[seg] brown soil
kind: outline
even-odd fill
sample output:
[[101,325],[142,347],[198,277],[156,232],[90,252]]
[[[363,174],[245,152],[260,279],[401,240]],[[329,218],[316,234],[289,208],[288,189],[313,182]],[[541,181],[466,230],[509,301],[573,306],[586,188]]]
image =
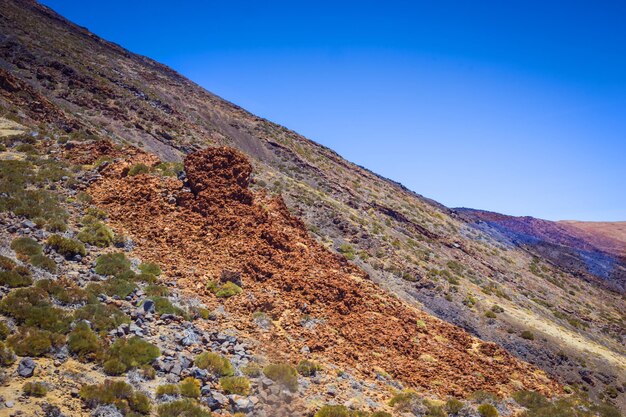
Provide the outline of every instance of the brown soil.
[[[300,349],[306,344],[316,356],[342,367],[350,367],[371,378],[380,369],[414,387],[428,390],[439,395],[463,396],[478,390],[508,393],[522,387],[550,394],[562,391],[559,385],[532,366],[516,359],[497,345],[480,341],[460,329],[417,310],[380,289],[368,279],[367,274],[337,255],[331,253],[311,238],[300,220],[291,215],[282,200],[247,190],[252,167],[244,155],[230,148],[211,148],[187,156],[185,163],[188,180],[187,188],[180,180],[149,175],[125,176],[128,166],[140,160],[153,165],[159,161],[141,152],[105,168],[102,179],[88,189],[97,204],[109,213],[113,225],[129,234],[135,240],[137,253],[144,259],[159,262],[169,275],[177,278],[180,287],[199,297],[208,305],[223,303],[238,328],[268,342],[270,358],[295,361],[300,358]],[[243,294],[221,301],[205,288],[210,279],[218,280],[223,269],[242,272]],[[261,334],[251,323],[251,314],[263,310],[279,324],[271,333]],[[300,323],[309,317],[320,321],[314,329],[307,329]]]

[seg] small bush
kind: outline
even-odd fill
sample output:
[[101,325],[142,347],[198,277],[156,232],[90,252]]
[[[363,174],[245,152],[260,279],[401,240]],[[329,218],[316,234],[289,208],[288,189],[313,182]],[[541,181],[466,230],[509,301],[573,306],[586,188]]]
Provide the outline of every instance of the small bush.
[[226,376],[231,376],[235,373],[232,365],[228,359],[216,353],[212,352],[204,352],[197,356],[194,361],[195,366],[201,369],[204,369],[208,371],[217,376],[223,377]]
[[37,281],[36,286],[44,290],[52,297],[62,304],[65,305],[79,305],[96,302],[95,297],[87,291],[81,288],[68,278],[61,278],[56,280],[46,279]]
[[389,406],[393,407],[395,409],[400,412],[411,412],[418,409],[422,408],[423,400],[415,391],[408,390],[395,394],[389,402]]
[[540,393],[533,391],[518,391],[513,394],[513,398],[518,404],[531,410],[548,406],[550,403],[546,397]]
[[460,410],[464,407],[464,403],[456,399],[449,399],[446,403],[444,407],[446,412],[450,415],[455,415],[460,412]]
[[490,310],[486,310],[484,314],[487,318],[493,319],[497,318],[497,314]]
[[231,282],[227,282],[218,289],[215,293],[215,295],[219,298],[228,298],[239,294],[242,292],[242,288],[237,285],[236,284]]
[[262,371],[262,368],[257,364],[253,362],[249,362],[241,368],[242,373],[247,376],[250,377],[255,378],[261,375]]
[[159,276],[162,272],[160,268],[156,263],[147,262],[139,265],[139,270],[144,273],[149,274],[156,276]]
[[105,375],[116,376],[122,375],[125,371],[126,372],[128,368],[122,361],[117,358],[112,358],[107,360],[103,364],[103,368]]
[[498,417],[499,414],[497,410],[493,405],[485,403],[478,406],[478,410],[479,414],[483,417]]
[[123,253],[112,253],[102,255],[97,258],[95,272],[101,275],[116,275],[124,273],[130,269],[130,262]]
[[51,235],[46,242],[50,247],[58,253],[66,258],[71,258],[77,255],[84,256],[86,255],[86,250],[84,245],[80,242],[76,240],[58,235]]
[[78,239],[83,242],[91,245],[104,248],[109,246],[113,241],[114,235],[110,228],[107,227],[104,223],[97,221],[85,225],[81,231],[77,236]]
[[28,356],[37,357],[42,356],[49,352],[53,346],[61,346],[64,342],[65,337],[48,331],[32,328],[21,328],[18,333],[9,337],[6,342],[10,345],[17,355],[22,356]]
[[210,417],[213,415],[208,410],[196,404],[193,400],[188,399],[185,399],[162,404],[158,408],[158,417]]
[[152,284],[156,283],[157,279],[155,275],[148,273],[143,272],[134,276],[134,280],[138,282],[144,282],[142,283]]
[[38,255],[42,253],[42,246],[38,242],[31,238],[27,237],[20,237],[22,238],[17,238],[12,241],[10,246],[17,254],[22,256],[26,259],[31,256]]
[[102,349],[99,339],[96,335],[85,322],[81,322],[69,333],[67,346],[70,352],[76,355],[83,360],[95,357]]
[[297,372],[295,368],[288,364],[284,363],[279,363],[275,364],[271,364],[265,367],[263,370],[264,375],[275,382],[279,383],[293,392],[297,391],[298,387]]
[[229,394],[233,394],[245,396],[249,395],[250,391],[250,381],[245,377],[231,376],[220,378],[220,385],[223,390]]
[[37,254],[39,255],[34,255],[30,257],[30,262],[33,267],[39,268],[52,273],[56,272],[57,267],[55,261],[50,258],[42,254]]
[[13,270],[10,271],[0,271],[0,285],[2,285],[11,288],[25,287],[29,286],[33,283],[32,278],[28,275],[22,275]]
[[28,327],[34,327],[56,333],[67,333],[72,320],[71,313],[60,308],[52,306],[47,293],[40,288],[32,287],[15,289],[1,300],[0,305],[0,311],[9,316],[13,317],[18,324],[22,324]]
[[133,165],[129,168],[128,172],[128,176],[135,176],[137,175],[150,173],[151,169],[146,165],[142,163],[138,163],[138,164]]
[[122,279],[116,277],[112,277],[106,281],[103,285],[104,292],[109,296],[117,296],[121,298],[125,298],[134,292],[137,288],[136,284],[128,280]]
[[526,330],[522,332],[521,335],[522,338],[528,340],[534,340],[534,335],[531,331],[527,330]]
[[12,349],[11,348],[6,346],[4,342],[0,342],[0,366],[5,367],[12,365],[15,361],[15,355]]
[[165,297],[169,295],[170,293],[169,289],[165,286],[156,284],[149,284],[144,290],[145,294],[148,296],[154,296]]
[[6,271],[14,269],[17,265],[17,263],[12,259],[5,256],[0,255],[0,269],[2,270],[6,270]]
[[[108,361],[116,360],[123,364],[125,369],[120,373],[122,373],[129,369],[143,366],[150,363],[160,355],[160,351],[157,347],[137,336],[126,339],[118,339],[110,346],[108,353]],[[117,370],[123,368],[118,366]]]
[[180,394],[184,397],[191,398],[196,398],[200,397],[201,391],[200,393],[201,382],[193,377],[187,377],[181,382],[179,386],[180,390]]
[[7,336],[11,335],[11,331],[4,321],[0,321],[0,340],[5,340]]
[[356,257],[355,251],[353,247],[351,245],[347,244],[341,244],[337,250],[344,255],[345,258],[349,260],[354,260]]
[[172,314],[182,316],[184,316],[184,311],[180,308],[173,305],[167,298],[157,296],[152,298],[153,303],[154,301],[155,311],[160,314]]
[[299,374],[306,377],[314,376],[317,372],[321,370],[320,365],[312,361],[306,360],[301,360],[298,364],[296,368]]
[[24,394],[27,396],[44,397],[47,393],[47,389],[45,384],[41,382],[28,382],[24,384],[22,389]]
[[382,411],[376,411],[371,414],[370,417],[391,417],[393,416],[389,413]]
[[140,373],[145,380],[154,380],[156,377],[156,371],[153,366],[149,365],[145,365],[141,367],[140,372]]
[[47,221],[45,227],[47,231],[55,233],[58,232],[63,232],[67,231],[67,226],[66,222],[62,219],[51,219]]
[[90,322],[94,331],[98,333],[105,334],[109,331],[125,323],[130,323],[130,318],[115,306],[102,304],[99,303],[87,305],[75,311],[75,318],[78,320],[85,320]]
[[345,406],[341,405],[325,405],[316,413],[314,417],[350,417],[349,411]]
[[163,385],[159,385],[156,390],[156,395],[157,397],[168,396],[176,396],[180,395],[180,389],[179,385],[173,384],[165,384]]
[[122,381],[105,380],[104,383],[97,385],[84,385],[81,389],[79,394],[82,400],[91,408],[95,408],[99,405],[113,405],[121,411],[124,416],[133,412],[146,415],[149,414],[151,408],[149,398],[143,394],[133,390],[132,386]]
[[497,314],[504,312],[504,308],[496,304],[492,306],[491,311],[492,311]]
[[85,211],[86,215],[98,220],[103,220],[107,218],[108,214],[103,210],[99,209],[95,207],[90,207]]

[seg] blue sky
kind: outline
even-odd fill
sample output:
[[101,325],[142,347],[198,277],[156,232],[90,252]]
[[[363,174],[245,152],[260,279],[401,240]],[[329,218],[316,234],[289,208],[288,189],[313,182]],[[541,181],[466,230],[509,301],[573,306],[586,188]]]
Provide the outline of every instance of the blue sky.
[[549,219],[626,220],[626,24],[626,2],[536,1],[343,2],[145,1],[43,0],[46,5],[97,34],[131,50],[163,62],[213,92],[261,116],[284,125],[339,152],[344,157],[452,207],[462,206]]

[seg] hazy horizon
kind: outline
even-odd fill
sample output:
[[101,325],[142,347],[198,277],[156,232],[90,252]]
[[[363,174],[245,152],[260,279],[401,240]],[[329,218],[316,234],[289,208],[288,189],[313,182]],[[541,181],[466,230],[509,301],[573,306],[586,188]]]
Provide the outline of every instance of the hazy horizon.
[[132,51],[163,62],[210,91],[258,115],[285,126],[340,153],[345,158],[450,207],[468,207],[519,216],[527,215],[551,220],[626,221],[626,162],[626,28],[622,24],[626,6],[617,2],[599,7],[593,5],[528,2],[521,6],[491,2],[476,4],[448,2],[428,6],[394,1],[383,6],[374,2],[304,5],[282,2],[259,4],[252,2],[181,2],[174,7],[168,2],[79,2],[75,0],[48,0],[44,3],[67,18]]

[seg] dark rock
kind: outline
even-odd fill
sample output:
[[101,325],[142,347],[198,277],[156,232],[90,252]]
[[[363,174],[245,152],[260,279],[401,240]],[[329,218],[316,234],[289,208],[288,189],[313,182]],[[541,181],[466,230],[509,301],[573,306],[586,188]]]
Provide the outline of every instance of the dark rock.
[[149,299],[146,299],[143,304],[143,308],[144,312],[149,313],[154,313],[155,311],[155,305],[153,301]]
[[36,363],[34,362],[32,358],[24,358],[20,361],[17,372],[20,376],[25,377],[27,378],[32,376],[36,367]]

